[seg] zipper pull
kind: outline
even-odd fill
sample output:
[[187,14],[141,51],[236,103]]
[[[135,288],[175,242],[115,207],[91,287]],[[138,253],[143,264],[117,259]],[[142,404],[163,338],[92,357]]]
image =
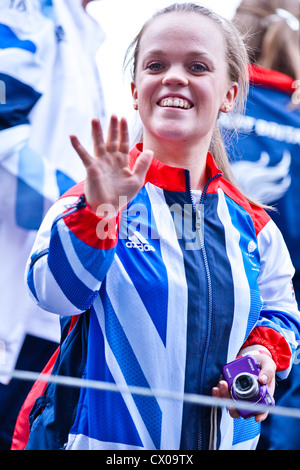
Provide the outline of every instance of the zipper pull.
[[68,209],[79,209],[83,208],[87,205],[85,201],[85,195],[81,195],[77,201],[76,202],[65,206],[67,210]]
[[78,210],[82,209],[87,206],[86,202],[85,201],[85,195],[81,195],[79,199],[73,204],[71,204],[66,207],[68,211],[64,212],[56,217],[53,222],[53,225],[57,223],[57,222],[65,217],[70,215]]
[[85,199],[85,195],[83,193],[83,196],[82,194],[76,204],[77,209],[79,209],[83,208],[87,206]]

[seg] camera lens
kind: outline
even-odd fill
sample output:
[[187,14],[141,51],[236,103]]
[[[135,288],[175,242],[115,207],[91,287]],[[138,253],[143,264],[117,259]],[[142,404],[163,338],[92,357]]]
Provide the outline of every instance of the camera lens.
[[259,385],[256,377],[249,373],[243,373],[236,376],[233,383],[232,387],[235,394],[237,398],[247,400],[257,396],[259,389]]
[[251,376],[247,375],[244,374],[244,375],[239,376],[238,380],[236,380],[236,385],[237,389],[243,392],[249,391],[251,388],[253,384],[253,380]]

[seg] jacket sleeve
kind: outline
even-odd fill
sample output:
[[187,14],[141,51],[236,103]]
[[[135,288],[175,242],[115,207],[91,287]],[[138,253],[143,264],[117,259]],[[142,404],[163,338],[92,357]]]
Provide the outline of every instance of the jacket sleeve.
[[118,235],[118,217],[109,221],[100,218],[90,210],[82,193],[81,197],[68,195],[58,200],[52,207],[45,218],[40,228],[27,265],[26,276],[29,291],[35,302],[43,309],[62,315],[74,315],[82,313],[91,307],[114,257]]
[[244,346],[248,346],[252,344],[261,344],[268,348],[277,366],[277,375],[283,379],[288,375],[293,361],[300,337],[300,317],[292,283],[294,272],[290,256],[280,231],[271,219],[259,233],[257,237],[261,260],[261,271],[259,275],[258,281],[263,304],[260,317],[255,327],[250,334]]

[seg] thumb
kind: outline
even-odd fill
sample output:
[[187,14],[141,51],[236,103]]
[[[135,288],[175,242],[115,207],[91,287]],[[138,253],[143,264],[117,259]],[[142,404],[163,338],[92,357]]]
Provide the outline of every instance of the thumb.
[[150,150],[144,150],[139,156],[136,161],[133,169],[133,173],[140,179],[145,179],[147,171],[149,170],[151,163],[153,158],[154,152]]
[[258,378],[261,384],[268,384],[270,388],[271,391],[274,392],[275,386],[275,380],[276,366],[273,360],[267,356],[266,357],[265,355],[260,357],[260,364],[261,370],[259,374]]

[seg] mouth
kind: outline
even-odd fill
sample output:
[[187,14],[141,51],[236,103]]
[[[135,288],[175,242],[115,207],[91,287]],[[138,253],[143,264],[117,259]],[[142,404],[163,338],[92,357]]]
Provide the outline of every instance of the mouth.
[[192,108],[193,104],[188,100],[184,98],[175,96],[170,96],[163,98],[157,103],[159,107],[168,108],[175,108],[187,110]]

